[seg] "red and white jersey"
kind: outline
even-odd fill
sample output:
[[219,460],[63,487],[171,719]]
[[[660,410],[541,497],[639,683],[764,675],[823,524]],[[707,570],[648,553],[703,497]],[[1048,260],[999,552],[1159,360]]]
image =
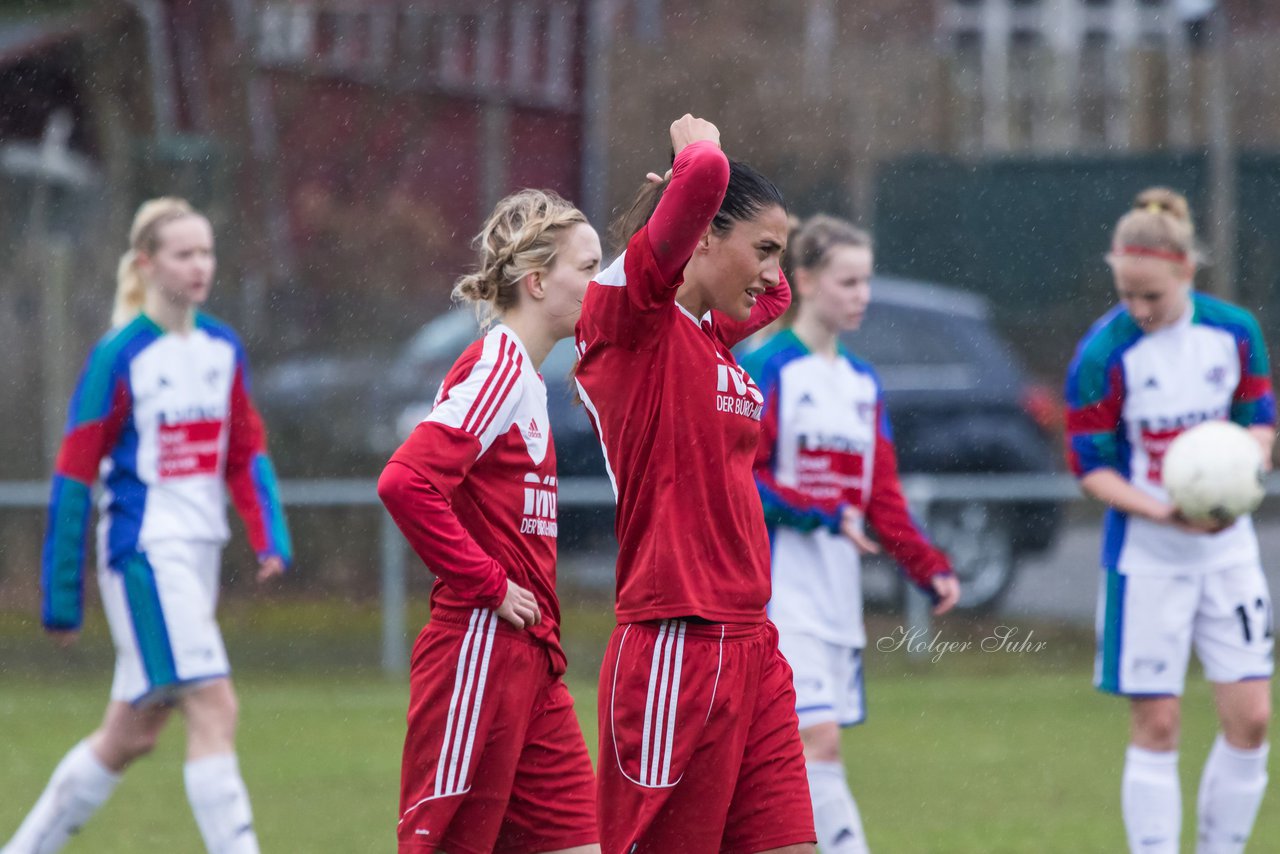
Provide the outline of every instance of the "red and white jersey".
[[783,330],[742,360],[766,397],[762,440],[756,462],[756,478],[772,543],[773,593],[768,615],[781,631],[805,633],[835,644],[860,648],[865,645],[859,552],[839,530],[844,507],[851,506],[863,512],[891,556],[914,583],[931,594],[933,576],[952,571],[948,559],[925,538],[909,512],[898,477],[896,454],[879,381],[871,365],[841,348],[835,359],[812,353],[791,330]]
[[791,299],[786,281],[761,295],[748,320],[740,323],[714,312],[696,318],[675,301],[685,264],[723,199],[729,176],[728,161],[716,145],[702,141],[684,148],[675,160],[672,179],[650,222],[632,237],[625,252],[589,286],[577,328],[577,387],[600,440],[617,501],[616,530],[618,541],[616,612],[619,623],[696,616],[713,622],[750,623],[763,621],[770,590],[768,537],[752,474],[763,403],[761,392],[735,360],[730,348],[780,315]]
[[431,594],[432,608],[467,609],[500,606],[507,590],[507,578],[534,593],[543,620],[528,631],[550,647],[554,668],[563,673],[564,657],[559,644],[559,608],[556,593],[557,484],[555,455],[547,411],[546,388],[517,335],[506,326],[498,325],[464,351],[443,381],[431,412],[392,457],[379,481],[379,494],[416,552],[438,578]]

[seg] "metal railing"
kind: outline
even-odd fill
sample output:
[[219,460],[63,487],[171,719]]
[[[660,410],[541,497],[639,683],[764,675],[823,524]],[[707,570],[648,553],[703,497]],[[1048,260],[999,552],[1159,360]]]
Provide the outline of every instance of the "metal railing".
[[[381,599],[381,667],[389,676],[407,673],[409,642],[406,630],[408,551],[403,537],[377,497],[375,480],[362,479],[285,480],[280,487],[285,506],[302,507],[378,507]],[[909,475],[902,478],[904,493],[917,517],[926,519],[933,504],[963,502],[1002,503],[1077,501],[1083,498],[1075,479],[1065,474],[961,474],[953,475]],[[611,484],[605,478],[564,478],[558,482],[560,506],[600,507],[614,504]],[[41,509],[48,503],[49,484],[39,481],[0,482],[0,508]],[[930,610],[928,597],[911,587],[906,600],[905,621],[909,627],[929,632]],[[1267,496],[1280,494],[1280,473],[1270,473],[1265,482]]]

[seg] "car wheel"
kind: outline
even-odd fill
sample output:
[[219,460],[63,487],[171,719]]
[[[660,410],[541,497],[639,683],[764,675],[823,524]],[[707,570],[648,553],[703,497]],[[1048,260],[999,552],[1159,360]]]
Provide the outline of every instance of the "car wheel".
[[1007,517],[991,505],[979,503],[937,505],[930,513],[928,530],[935,543],[949,555],[961,585],[960,607],[972,610],[985,611],[994,609],[1008,590],[1015,575],[1016,563],[1011,527]]

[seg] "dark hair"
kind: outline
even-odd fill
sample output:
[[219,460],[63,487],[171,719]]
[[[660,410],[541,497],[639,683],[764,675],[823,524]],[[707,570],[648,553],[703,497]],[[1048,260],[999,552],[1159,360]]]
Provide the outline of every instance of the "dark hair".
[[[781,193],[775,185],[750,165],[730,158],[730,176],[724,198],[711,224],[712,230],[721,235],[730,231],[735,223],[750,220],[762,211],[775,206],[786,210],[786,204]],[[646,182],[640,189],[628,210],[614,221],[608,233],[615,252],[622,252],[631,238],[652,216],[670,181],[667,179],[661,182]]]

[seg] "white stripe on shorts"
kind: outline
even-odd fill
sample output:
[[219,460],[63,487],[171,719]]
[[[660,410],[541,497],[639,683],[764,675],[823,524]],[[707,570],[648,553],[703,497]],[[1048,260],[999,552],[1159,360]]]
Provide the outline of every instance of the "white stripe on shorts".
[[497,618],[496,613],[489,609],[473,609],[468,628],[460,647],[454,686],[437,768],[434,797],[441,797],[465,793],[469,788],[466,779],[466,769],[470,761],[487,675]]
[[649,772],[650,764],[650,742],[653,720],[653,707],[655,696],[655,688],[660,668],[663,645],[669,629],[669,621],[663,621],[660,625],[652,655],[650,676],[647,688],[645,711],[642,730],[640,761],[640,776],[645,785],[652,785]]
[[653,654],[642,735],[640,777],[643,784],[652,787],[670,786],[671,759],[681,676],[684,639],[687,625],[684,621],[664,621],[660,627]]
[[[464,775],[470,759],[485,685],[497,618],[493,610],[478,608],[472,611],[469,624],[460,646],[453,690],[438,762],[434,793],[410,806],[402,814],[398,824],[402,824],[408,814],[423,804],[438,798],[463,794],[470,790]],[[463,730],[467,731],[465,746],[461,743]],[[476,690],[472,698],[473,686]]]

